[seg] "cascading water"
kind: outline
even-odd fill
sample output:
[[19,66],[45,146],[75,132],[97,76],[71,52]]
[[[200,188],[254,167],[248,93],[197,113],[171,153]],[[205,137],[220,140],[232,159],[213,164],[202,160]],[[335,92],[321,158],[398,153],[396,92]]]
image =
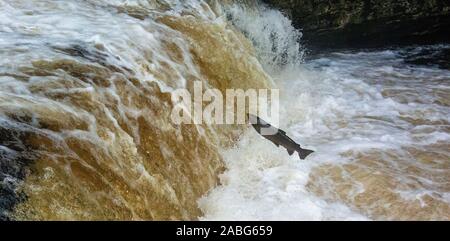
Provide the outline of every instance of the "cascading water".
[[204,1],[0,1],[0,56],[0,118],[1,196],[0,209],[2,218],[32,219],[194,219],[201,215],[196,202],[202,195],[217,184],[217,175],[224,170],[218,149],[229,146],[242,130],[240,126],[174,125],[169,121],[173,104],[170,92],[178,88],[192,89],[193,80],[199,80],[207,87],[222,89],[231,88],[268,87],[271,80],[258,63],[250,43],[238,32],[230,28],[227,23],[217,16]]
[[[299,41],[301,35],[281,13],[251,1],[148,0],[82,1],[52,1],[0,0],[0,219],[102,219],[257,219],[322,220],[341,219],[450,219],[449,106],[450,71],[432,66],[422,67],[405,63],[405,50],[351,53],[334,53],[303,63],[304,51]],[[263,139],[254,130],[238,125],[175,125],[170,122],[170,112],[175,103],[170,93],[177,88],[192,89],[194,80],[200,80],[206,88],[280,88],[280,126],[303,145],[317,151],[303,162]],[[441,50],[449,46],[428,47]]]

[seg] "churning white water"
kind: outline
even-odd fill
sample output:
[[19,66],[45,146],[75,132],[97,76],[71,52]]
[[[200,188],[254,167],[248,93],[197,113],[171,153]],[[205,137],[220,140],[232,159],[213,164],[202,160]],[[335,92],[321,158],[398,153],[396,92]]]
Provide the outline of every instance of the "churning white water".
[[[450,109],[448,105],[450,85],[450,71],[432,67],[410,66],[404,63],[400,50],[351,53],[335,53],[307,62],[294,71],[285,72],[276,77],[282,84],[281,101],[282,111],[280,125],[302,145],[317,152],[301,162],[296,155],[290,157],[282,147],[278,148],[258,135],[254,130],[249,130],[236,147],[223,153],[229,170],[221,176],[223,184],[199,202],[207,219],[300,220],[366,219],[369,212],[357,211],[351,203],[345,205],[335,200],[325,201],[306,189],[311,169],[321,165],[331,164],[337,166],[357,161],[357,153],[365,153],[374,150],[386,153],[385,159],[391,164],[390,171],[405,168],[389,158],[387,154],[394,153],[405,161],[431,172],[437,171],[448,177],[450,170],[444,169],[430,170],[404,149],[410,147],[422,149],[434,144],[449,143],[450,139],[449,129]],[[432,179],[422,178],[429,185],[403,190],[399,187],[397,191],[405,200],[415,201],[431,193],[446,203],[450,203],[449,189],[435,187],[441,185],[448,187],[448,178],[437,184]],[[365,192],[365,183],[355,182],[352,187],[352,195]],[[444,156],[434,158],[448,164],[450,155],[449,150],[444,148],[437,151]],[[395,177],[399,183],[407,182],[417,177],[395,173]],[[334,189],[324,184],[323,189]],[[342,155],[351,151],[354,155]],[[425,123],[410,123],[416,121]]]
[[[414,212],[414,208],[408,204],[418,202],[418,209],[433,208],[433,200],[444,206],[436,212],[438,216],[416,216],[420,219],[436,219],[449,217],[448,206],[450,202],[449,161],[450,125],[450,71],[433,66],[418,66],[405,63],[406,56],[428,48],[437,51],[450,46],[431,46],[414,48],[359,52],[339,52],[327,54],[301,64],[297,61],[288,67],[273,71],[275,62],[264,62],[280,87],[281,108],[280,127],[305,147],[317,151],[302,162],[295,154],[291,158],[282,147],[277,147],[261,137],[252,129],[248,130],[235,148],[223,152],[228,169],[221,177],[222,185],[216,188],[199,202],[207,220],[348,220],[411,218],[415,215],[401,216],[399,212]],[[296,42],[290,40],[298,33],[291,29],[288,20],[270,10],[262,9],[259,15],[235,14],[239,7],[231,8],[232,16],[237,16],[234,23],[246,32],[267,59],[267,49],[273,46],[282,46],[291,62],[296,54],[300,59],[303,53]],[[267,40],[272,31],[280,35],[272,40],[282,42],[271,43]],[[412,150],[432,153],[427,160]],[[322,167],[331,166],[339,170],[336,175],[331,167],[320,172]],[[394,210],[381,211],[377,204]],[[436,173],[442,178],[434,180],[431,176]],[[378,204],[375,199],[385,200]],[[352,164],[359,168],[349,168]],[[431,166],[427,161],[437,164]]]

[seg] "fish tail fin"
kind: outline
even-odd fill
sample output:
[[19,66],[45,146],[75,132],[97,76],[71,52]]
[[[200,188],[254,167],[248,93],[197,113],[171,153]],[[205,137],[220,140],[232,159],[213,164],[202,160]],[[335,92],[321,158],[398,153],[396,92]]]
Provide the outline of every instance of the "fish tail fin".
[[303,160],[304,159],[309,155],[314,152],[314,151],[306,149],[299,148],[297,151],[300,158],[301,159]]

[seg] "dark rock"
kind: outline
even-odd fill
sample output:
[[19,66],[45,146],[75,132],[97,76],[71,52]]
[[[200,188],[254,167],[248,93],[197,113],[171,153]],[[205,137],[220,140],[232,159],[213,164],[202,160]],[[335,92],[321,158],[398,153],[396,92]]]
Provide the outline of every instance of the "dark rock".
[[313,49],[330,48],[346,48],[379,47],[394,45],[425,44],[431,44],[445,42],[449,42],[450,30],[450,0],[430,0],[426,1],[408,0],[335,0],[328,1],[322,0],[263,0],[267,3],[281,10],[291,17],[295,26],[303,31],[303,38],[307,45]]
[[442,69],[446,69],[450,70],[450,47],[442,47],[436,46],[438,47],[429,47],[421,48],[420,51],[410,51],[406,48],[402,53],[404,56],[404,62],[408,64],[418,65],[425,66],[434,66],[438,67]]
[[27,168],[31,163],[33,158],[30,154],[31,153],[27,146],[19,139],[26,138],[27,132],[6,124],[1,126],[0,127],[0,220],[9,220],[12,218],[8,215],[14,208],[17,203],[23,202],[26,198],[25,194],[17,190],[17,188],[21,181],[25,179]]

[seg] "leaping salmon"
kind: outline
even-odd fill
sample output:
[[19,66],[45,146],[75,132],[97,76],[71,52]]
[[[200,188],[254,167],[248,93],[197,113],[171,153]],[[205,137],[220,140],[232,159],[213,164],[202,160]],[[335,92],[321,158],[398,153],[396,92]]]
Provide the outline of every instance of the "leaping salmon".
[[[286,132],[280,129],[274,127],[257,116],[250,114],[248,114],[250,124],[252,125],[257,132],[265,138],[269,140],[273,143],[278,147],[281,145],[286,149],[289,155],[292,155],[296,150],[301,160],[303,160],[309,155],[315,151],[306,149],[302,149],[300,145],[287,136]],[[267,128],[268,131],[270,127],[273,129],[265,133],[271,133],[269,134],[260,133],[263,128]]]

